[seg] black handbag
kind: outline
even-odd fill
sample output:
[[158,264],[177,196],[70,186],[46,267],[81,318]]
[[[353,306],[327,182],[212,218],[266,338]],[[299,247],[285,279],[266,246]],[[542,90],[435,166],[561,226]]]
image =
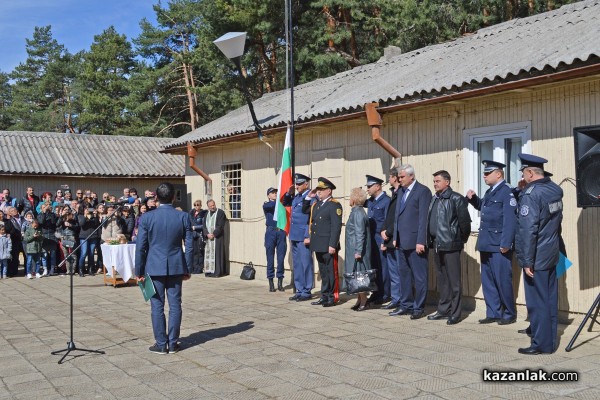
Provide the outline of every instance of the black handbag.
[[344,277],[346,285],[346,290],[348,294],[355,294],[363,292],[373,291],[377,291],[377,285],[376,280],[377,270],[372,269],[358,272],[357,267],[358,260],[355,260],[353,273],[344,273]]
[[256,271],[254,267],[252,262],[248,263],[250,264],[244,265],[244,266],[240,275],[240,279],[245,280],[254,280],[255,278]]

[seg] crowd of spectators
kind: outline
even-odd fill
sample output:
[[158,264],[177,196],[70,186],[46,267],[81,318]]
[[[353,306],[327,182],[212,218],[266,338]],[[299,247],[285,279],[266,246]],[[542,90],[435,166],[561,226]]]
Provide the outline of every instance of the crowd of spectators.
[[[0,278],[19,276],[20,259],[23,258],[23,275],[29,279],[69,272],[77,273],[82,277],[86,274],[93,275],[101,271],[102,257],[99,245],[104,242],[113,241],[135,241],[140,216],[157,207],[154,191],[146,190],[141,197],[135,188],[124,188],[120,197],[104,192],[101,198],[90,189],[73,191],[64,185],[54,193],[44,192],[39,198],[33,187],[28,187],[23,197],[19,198],[11,196],[10,190],[5,188],[0,195],[0,234],[4,250],[0,255]],[[59,270],[59,266],[66,256],[67,260]],[[79,244],[83,244],[77,252],[73,253]],[[102,229],[95,230],[102,224]]]

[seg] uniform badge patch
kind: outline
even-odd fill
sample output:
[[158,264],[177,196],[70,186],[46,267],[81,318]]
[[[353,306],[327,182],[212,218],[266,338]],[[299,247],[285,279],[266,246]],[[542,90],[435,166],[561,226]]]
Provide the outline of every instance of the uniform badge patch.
[[515,198],[511,198],[510,201],[510,206],[515,207],[517,204],[517,200]]
[[523,216],[527,216],[529,212],[529,207],[526,205],[525,205],[521,207],[520,214]]
[[342,215],[342,210],[338,208],[336,211],[337,215],[340,216]]

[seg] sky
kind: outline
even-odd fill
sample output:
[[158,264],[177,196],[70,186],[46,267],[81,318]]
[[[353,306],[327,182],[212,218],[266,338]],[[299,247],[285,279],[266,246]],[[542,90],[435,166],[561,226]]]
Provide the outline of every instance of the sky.
[[[26,40],[33,37],[34,27],[51,25],[53,38],[57,40],[59,44],[63,44],[70,53],[75,53],[81,50],[89,50],[95,35],[100,34],[112,24],[119,34],[125,34],[129,41],[140,34],[139,22],[145,17],[155,25],[156,19],[152,7],[159,0],[0,0],[0,71],[9,73],[20,63],[25,62],[27,57],[26,48]],[[163,8],[167,2],[163,1]]]

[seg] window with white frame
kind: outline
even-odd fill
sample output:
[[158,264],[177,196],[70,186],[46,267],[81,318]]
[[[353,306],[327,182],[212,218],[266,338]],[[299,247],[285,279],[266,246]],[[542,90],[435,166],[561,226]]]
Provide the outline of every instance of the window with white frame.
[[[505,181],[515,188],[521,178],[519,153],[531,153],[531,121],[493,126],[464,130],[464,160],[465,192],[472,188],[481,198],[489,187],[484,183],[482,160],[493,160],[506,164],[505,173]],[[469,206],[472,222],[472,230],[477,232],[480,222],[480,212]]]
[[241,163],[231,163],[229,164],[223,164],[221,168],[221,204],[226,214],[229,219],[242,219],[241,188],[241,172],[242,170]]

